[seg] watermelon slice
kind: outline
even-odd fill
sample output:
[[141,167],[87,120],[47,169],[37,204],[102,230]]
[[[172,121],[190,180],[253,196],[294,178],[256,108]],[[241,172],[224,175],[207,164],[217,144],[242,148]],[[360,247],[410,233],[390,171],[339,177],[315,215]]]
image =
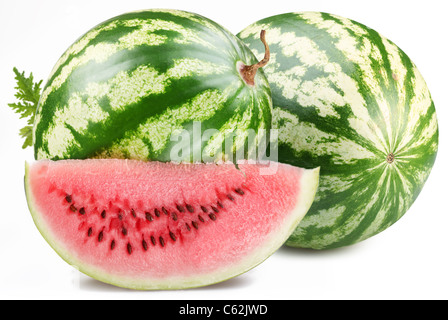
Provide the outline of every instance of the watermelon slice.
[[183,164],[110,159],[91,159],[87,160],[40,160],[26,165],[25,184],[28,205],[36,225],[45,239],[62,258],[86,274],[101,281],[122,287],[137,289],[176,289],[203,286],[229,279],[250,269],[262,262],[284,243],[309,209],[316,191],[319,173],[318,169],[308,170],[274,162],[256,163],[241,162],[237,167],[232,163],[212,164]]

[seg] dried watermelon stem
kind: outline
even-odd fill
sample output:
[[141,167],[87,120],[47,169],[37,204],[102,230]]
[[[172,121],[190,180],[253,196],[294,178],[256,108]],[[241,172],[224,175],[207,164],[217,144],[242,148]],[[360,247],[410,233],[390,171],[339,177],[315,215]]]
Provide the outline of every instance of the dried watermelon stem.
[[253,86],[255,85],[255,76],[257,72],[258,69],[264,67],[269,62],[270,58],[270,52],[268,44],[267,44],[265,36],[266,32],[265,30],[261,30],[260,35],[260,39],[261,41],[264,45],[265,49],[265,53],[264,58],[257,63],[252,65],[246,65],[242,64],[239,69],[240,74],[243,79],[248,85]]

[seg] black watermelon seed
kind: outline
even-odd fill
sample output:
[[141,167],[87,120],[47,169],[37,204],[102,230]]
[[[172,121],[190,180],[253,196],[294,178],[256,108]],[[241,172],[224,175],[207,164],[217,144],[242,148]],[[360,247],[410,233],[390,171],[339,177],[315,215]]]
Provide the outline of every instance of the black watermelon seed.
[[143,249],[146,251],[148,250],[148,246],[146,241],[143,239],[142,242]]
[[103,232],[102,230],[98,235],[98,242],[101,242],[103,239],[103,235],[104,237]]
[[201,215],[198,215],[198,219],[202,222],[206,222],[205,221]]
[[127,230],[123,225],[122,230],[122,234],[125,236],[127,236],[128,232]]
[[198,229],[198,223],[196,221],[192,221],[192,224],[195,229]]
[[176,208],[177,206],[178,211],[182,213],[185,212],[185,208],[181,205],[177,205]]
[[71,206],[70,204],[70,209],[72,212],[76,212],[77,210],[77,208],[72,204]]
[[201,205],[201,210],[205,213],[207,213],[207,208]]
[[218,207],[223,208],[224,208],[223,204],[219,201],[217,203]]
[[79,208],[79,212],[82,216],[83,215],[87,212],[85,212],[85,208],[83,206],[80,210]]
[[112,251],[115,247],[115,240],[112,240],[110,246],[110,248]]
[[216,215],[214,213],[210,213],[209,216],[209,218],[213,221],[217,220],[216,219]]
[[186,206],[187,210],[191,213],[194,213],[194,207],[188,204]]
[[131,213],[134,218],[136,218],[136,213],[134,209],[131,209]]
[[72,198],[70,194],[69,196],[68,193],[65,197],[65,200],[69,203],[73,202],[72,201]]
[[244,191],[242,189],[238,188],[234,190],[236,191],[235,192],[241,195],[244,195]]
[[104,220],[106,217],[106,212],[104,209],[101,213],[101,216]]
[[127,250],[128,254],[132,254],[132,247],[130,243],[128,243],[127,246]]
[[154,220],[153,216],[148,212],[145,212],[145,216],[148,221],[153,221]]
[[229,200],[234,201],[234,197],[232,195],[228,194],[227,197]]
[[217,213],[220,211],[216,208],[217,207],[212,206],[211,205],[212,210]]
[[156,217],[160,217],[160,211],[157,209],[155,209],[154,212],[156,216]]
[[170,237],[173,241],[176,241],[176,237],[174,233],[170,231],[169,233]]
[[87,234],[89,238],[91,236],[93,232],[92,228],[91,226],[88,230],[88,233]]
[[166,215],[168,215],[168,212],[166,208],[162,207],[162,212]]
[[151,236],[150,239],[151,239],[151,243],[154,245],[156,245],[156,240],[154,236]]
[[191,229],[188,223],[185,223],[187,230],[190,231]]
[[178,217],[176,213],[174,212],[173,211],[171,215],[173,220],[176,221],[177,221]]
[[164,247],[165,243],[165,242],[162,236],[160,236],[159,239],[159,241],[162,247]]

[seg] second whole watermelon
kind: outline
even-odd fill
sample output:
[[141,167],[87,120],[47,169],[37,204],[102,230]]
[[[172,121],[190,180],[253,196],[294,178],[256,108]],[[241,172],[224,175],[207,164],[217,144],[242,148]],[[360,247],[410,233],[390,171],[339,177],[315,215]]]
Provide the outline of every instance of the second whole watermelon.
[[237,34],[260,58],[264,50],[256,38],[261,29],[265,29],[271,52],[271,62],[263,69],[271,85],[273,104],[273,124],[279,131],[279,161],[307,168],[321,166],[321,174],[318,191],[311,209],[287,242],[288,246],[322,249],[336,248],[353,244],[378,234],[393,224],[405,214],[416,199],[429,175],[435,161],[438,147],[438,124],[435,107],[425,80],[413,62],[397,45],[371,28],[347,18],[320,12],[302,12],[277,15],[255,22]]

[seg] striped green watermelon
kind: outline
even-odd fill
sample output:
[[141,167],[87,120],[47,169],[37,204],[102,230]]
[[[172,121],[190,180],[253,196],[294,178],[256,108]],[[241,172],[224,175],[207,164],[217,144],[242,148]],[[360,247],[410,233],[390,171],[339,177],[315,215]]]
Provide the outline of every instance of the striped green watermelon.
[[334,248],[349,245],[368,238],[386,229],[402,217],[416,199],[429,175],[436,157],[438,146],[438,127],[435,107],[424,79],[408,56],[393,43],[375,31],[353,20],[325,13],[306,12],[302,13],[288,13],[263,19],[245,28],[238,36],[258,55],[262,54],[262,47],[257,41],[257,36],[261,29],[266,29],[268,43],[271,50],[271,62],[263,69],[271,85],[274,109],[273,114],[273,123],[279,130],[279,161],[304,167],[322,167],[318,192],[310,211],[286,243],[291,246],[319,249]]
[[[254,84],[246,84],[240,72],[243,66],[256,64],[255,56],[238,38],[216,23],[200,15],[179,10],[147,10],[124,14],[101,23],[80,37],[61,57],[54,68],[44,88],[38,107],[34,124],[33,139],[35,159],[128,158],[142,160],[200,160],[205,155],[215,159],[222,159],[234,154],[243,147],[249,136],[254,137],[255,144],[261,141],[271,126],[272,108],[269,85],[261,70],[254,75]],[[224,149],[225,138],[236,134],[232,143]],[[171,159],[171,152],[180,158]]]

